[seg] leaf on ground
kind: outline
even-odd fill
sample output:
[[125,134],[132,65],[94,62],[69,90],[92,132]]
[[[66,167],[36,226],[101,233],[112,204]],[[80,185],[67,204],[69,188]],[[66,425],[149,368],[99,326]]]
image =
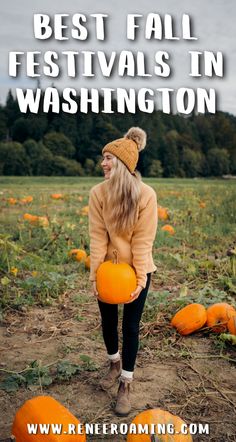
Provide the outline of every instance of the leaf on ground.
[[0,389],[4,390],[7,392],[16,392],[19,388],[21,385],[25,384],[25,377],[19,374],[13,374],[11,375],[6,377],[0,384]]
[[86,371],[94,371],[98,370],[98,367],[94,361],[87,355],[82,354],[81,353],[80,358],[83,362],[82,370]]
[[81,371],[81,367],[79,365],[70,363],[69,361],[62,361],[57,364],[57,374],[56,376],[58,380],[69,380],[74,375],[78,372]]

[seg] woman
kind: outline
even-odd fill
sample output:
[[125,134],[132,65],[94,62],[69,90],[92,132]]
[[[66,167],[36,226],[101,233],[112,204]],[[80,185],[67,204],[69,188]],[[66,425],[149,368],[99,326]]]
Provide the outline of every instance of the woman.
[[89,206],[89,222],[91,269],[89,278],[93,283],[93,294],[98,298],[98,294],[96,286],[96,272],[100,264],[105,261],[113,258],[113,251],[117,249],[119,261],[128,263],[135,269],[137,280],[137,287],[131,295],[130,301],[124,305],[122,329],[123,334],[122,365],[118,348],[118,305],[104,303],[97,299],[101,315],[103,336],[110,364],[109,372],[101,382],[101,386],[105,389],[110,388],[120,375],[120,380],[115,411],[119,415],[127,415],[131,409],[129,393],[132,380],[139,341],[139,325],[151,279],[151,273],[156,270],[152,256],[152,247],[156,235],[157,221],[157,206],[156,195],[153,189],[142,182],[140,174],[135,170],[138,161],[139,153],[146,145],[146,134],[141,128],[132,127],[123,138],[108,143],[103,149],[103,158],[102,165],[105,177],[105,181],[94,186],[90,191]]

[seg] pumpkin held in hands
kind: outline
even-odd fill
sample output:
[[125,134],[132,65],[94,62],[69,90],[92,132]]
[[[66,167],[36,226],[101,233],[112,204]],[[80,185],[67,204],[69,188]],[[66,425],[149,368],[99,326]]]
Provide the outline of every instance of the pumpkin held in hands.
[[175,314],[171,321],[171,325],[176,328],[178,332],[182,335],[187,335],[199,329],[206,323],[207,317],[206,309],[203,305],[196,303],[192,303],[183,308]]
[[80,423],[80,422],[70,411],[52,397],[48,396],[38,396],[26,401],[23,405],[17,412],[15,416],[12,428],[12,434],[15,438],[16,442],[40,442],[60,442],[63,440],[67,442],[85,442],[86,438],[85,434],[72,434],[62,434],[53,434],[52,428],[47,436],[39,431],[34,436],[27,431],[27,424],[48,424],[46,425],[55,424],[60,424],[65,431],[68,431],[69,425],[74,425],[75,431]]
[[[157,431],[155,435],[134,433],[128,433],[127,438],[127,442],[171,442],[192,442],[192,436],[189,434],[184,434],[180,431],[184,428],[187,429],[187,426],[183,420],[179,417],[170,413],[170,412],[160,409],[150,409],[142,412],[136,416],[132,422],[130,427],[132,428],[132,423],[137,428],[145,425],[151,428],[157,428]],[[159,434],[162,432],[158,430],[158,425],[162,426],[166,428],[166,434]],[[175,428],[175,433],[167,433],[167,428],[171,429]],[[184,423],[186,425],[183,427]]]
[[99,295],[99,299],[103,302],[110,304],[117,304],[124,303],[131,300],[130,296],[132,292],[136,289],[137,285],[136,275],[134,270],[129,264],[125,263],[119,263],[117,258],[117,254],[118,253],[114,252],[115,258],[114,262],[110,261],[106,261],[102,263],[99,267],[97,271],[97,279],[96,284]]

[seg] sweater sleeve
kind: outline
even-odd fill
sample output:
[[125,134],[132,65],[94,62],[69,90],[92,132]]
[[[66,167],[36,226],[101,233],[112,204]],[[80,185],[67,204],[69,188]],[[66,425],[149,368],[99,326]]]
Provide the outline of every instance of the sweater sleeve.
[[131,243],[132,252],[133,258],[133,265],[135,269],[137,277],[137,284],[144,288],[146,285],[147,274],[146,269],[146,265],[148,258],[152,252],[153,243],[155,239],[158,219],[156,193],[153,191],[149,198],[147,203],[145,207],[140,210],[139,217],[132,236]]
[[107,253],[108,235],[102,214],[102,208],[98,198],[93,188],[90,192],[89,201],[89,224],[90,246],[90,280],[95,282],[96,278],[96,271],[99,266],[104,260]]

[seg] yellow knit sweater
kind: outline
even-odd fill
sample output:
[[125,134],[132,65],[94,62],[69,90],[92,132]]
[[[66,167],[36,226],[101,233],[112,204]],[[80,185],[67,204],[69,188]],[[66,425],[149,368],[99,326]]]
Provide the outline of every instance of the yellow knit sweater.
[[141,194],[138,219],[133,231],[121,236],[114,234],[109,225],[107,216],[109,212],[105,199],[105,189],[106,183],[105,181],[93,187],[90,192],[89,203],[89,223],[90,245],[90,280],[95,282],[97,269],[101,263],[107,260],[113,259],[113,251],[117,249],[119,261],[127,263],[134,267],[137,278],[137,284],[143,287],[146,285],[146,274],[155,271],[156,267],[153,261],[152,252],[153,243],[156,235],[157,223],[157,203],[155,191],[149,186],[142,182],[141,185]]

